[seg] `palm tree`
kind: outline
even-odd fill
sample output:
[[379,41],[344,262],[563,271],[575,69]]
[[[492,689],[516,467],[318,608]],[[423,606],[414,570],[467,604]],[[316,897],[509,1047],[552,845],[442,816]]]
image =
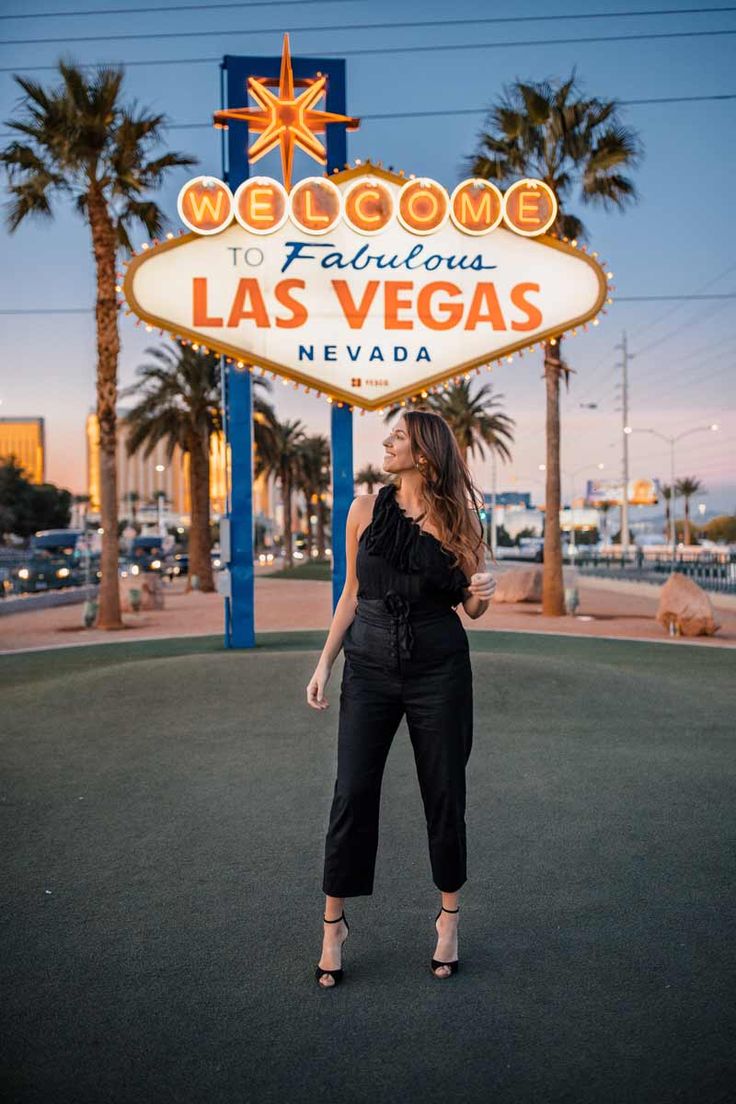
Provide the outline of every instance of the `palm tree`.
[[[633,182],[623,173],[637,164],[642,152],[637,132],[619,122],[616,103],[580,96],[574,72],[566,82],[518,82],[506,87],[500,100],[491,107],[478,152],[467,160],[470,174],[506,184],[516,178],[531,177],[544,180],[557,195],[559,210],[553,229],[557,236],[580,240],[586,238],[585,224],[567,208],[572,191],[578,189],[580,203],[620,209],[637,198]],[[561,504],[559,382],[562,374],[568,386],[570,369],[561,356],[561,336],[544,341],[544,375],[546,383],[546,514],[543,575],[543,615],[562,616],[565,611],[559,512]]]
[[281,486],[284,515],[283,532],[285,559],[285,566],[289,568],[293,567],[292,526],[292,497],[294,485],[298,483],[300,467],[300,449],[306,435],[303,423],[299,420],[280,422],[275,418],[271,424],[262,426],[262,445],[256,454],[255,474],[259,476],[262,472],[275,473]]
[[307,519],[308,553],[311,558],[313,544],[311,527],[308,517],[316,510],[317,524],[317,559],[324,559],[325,555],[324,505],[323,496],[330,488],[330,467],[331,459],[329,441],[324,435],[314,434],[304,438],[298,450],[298,486],[304,493],[307,505]]
[[220,357],[213,353],[195,352],[191,346],[177,342],[173,345],[146,348],[146,352],[155,362],[141,365],[136,371],[140,382],[127,389],[126,394],[141,392],[142,396],[125,418],[129,428],[127,451],[130,456],[143,447],[144,456],[149,456],[159,441],[166,441],[169,462],[177,445],[189,457],[191,513],[189,544],[189,577],[198,576],[202,591],[215,590],[210,554],[210,436],[221,430],[220,401]]
[[53,217],[52,200],[65,196],[89,226],[96,271],[97,405],[100,439],[100,484],[102,539],[101,578],[98,602],[98,627],[109,629],[121,626],[118,580],[118,513],[116,459],[116,411],[119,346],[116,263],[119,248],[130,250],[130,232],[139,223],[150,237],[160,232],[164,220],[160,208],[144,194],[160,185],[170,168],[195,164],[195,159],[172,151],[153,158],[152,149],[160,140],[165,117],[121,102],[123,69],[103,66],[92,71],[60,61],[61,84],[51,90],[26,77],[14,76],[24,93],[18,115],[4,124],[23,135],[0,151],[0,159],[8,172],[11,198],[6,221],[13,233],[27,217]]
[[661,485],[661,494],[665,502],[665,530],[668,541],[672,539],[671,516],[672,487],[668,485]]
[[373,494],[374,486],[386,482],[386,474],[370,463],[366,465],[355,474],[354,481],[357,486],[365,486],[368,494]]
[[698,478],[694,477],[683,477],[676,482],[675,489],[675,493],[683,498],[685,503],[684,512],[684,542],[686,545],[690,544],[691,532],[691,528],[689,507],[690,499],[694,494],[705,493],[705,487]]
[[[431,393],[411,404],[411,408],[429,410],[439,414],[448,422],[466,462],[469,452],[474,458],[477,452],[481,460],[485,458],[485,445],[505,461],[511,458],[509,444],[513,442],[514,419],[499,411],[504,395],[494,394],[491,383],[484,384],[472,395],[469,382],[463,379],[448,386],[442,391]],[[398,404],[389,408],[384,417],[387,423],[407,408]]]

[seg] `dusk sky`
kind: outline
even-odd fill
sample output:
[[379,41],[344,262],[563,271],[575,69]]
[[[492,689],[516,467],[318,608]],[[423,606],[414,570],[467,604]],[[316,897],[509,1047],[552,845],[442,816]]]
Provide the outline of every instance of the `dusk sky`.
[[[676,476],[697,476],[705,483],[708,512],[736,510],[734,375],[736,352],[733,192],[736,101],[736,7],[708,8],[682,4],[661,15],[633,15],[658,6],[609,0],[491,4],[346,0],[194,5],[155,0],[146,8],[135,0],[2,0],[0,74],[2,120],[12,119],[20,90],[12,79],[13,72],[55,82],[52,66],[61,55],[83,63],[127,63],[126,96],[169,116],[169,146],[199,158],[196,169],[174,173],[158,199],[177,231],[176,196],[183,181],[198,171],[220,175],[220,139],[209,123],[219,105],[219,60],[224,53],[281,55],[282,31],[290,31],[292,56],[336,55],[347,58],[348,111],[363,118],[360,130],[348,136],[349,159],[369,159],[440,180],[450,190],[467,175],[462,162],[476,149],[485,109],[514,79],[566,78],[574,67],[585,94],[622,101],[621,121],[638,130],[646,153],[633,175],[641,198],[621,214],[569,203],[586,224],[589,244],[615,273],[615,301],[597,328],[566,342],[564,355],[575,371],[567,394],[563,391],[563,496],[581,492],[589,476],[619,476],[621,460],[620,351],[615,348],[626,331],[630,350],[630,424],[672,435],[717,421],[719,432],[688,435],[676,448]],[[44,416],[47,436],[47,478],[79,493],[85,490],[84,419],[95,400],[94,277],[88,228],[60,201],[53,221],[24,224],[13,236],[3,232],[0,416]],[[526,490],[542,501],[545,409],[540,353],[475,377],[475,386],[492,381],[516,423],[513,463],[500,466],[500,490]],[[281,417],[300,417],[312,431],[330,433],[328,404],[274,382],[271,395]],[[647,433],[631,435],[630,476],[669,479],[669,453],[665,443]],[[355,466],[380,462],[385,425],[380,415],[355,412]],[[147,346],[168,340],[147,334],[122,316],[121,388],[132,383]],[[259,161],[257,172],[280,176],[275,157]],[[483,488],[490,489],[490,464],[473,464]],[[316,163],[299,158],[296,176],[321,172]],[[12,136],[2,124],[3,145]]]

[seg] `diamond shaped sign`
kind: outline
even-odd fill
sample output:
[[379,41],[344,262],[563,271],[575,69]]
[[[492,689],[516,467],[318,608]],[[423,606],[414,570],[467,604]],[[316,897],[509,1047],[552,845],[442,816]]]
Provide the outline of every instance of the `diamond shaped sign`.
[[[413,181],[368,164],[331,176],[298,182],[289,196],[269,178],[251,178],[232,198],[225,185],[213,181],[225,198],[208,207],[209,228],[152,246],[129,262],[123,290],[131,310],[147,323],[249,365],[260,367],[355,406],[375,410],[582,324],[598,314],[608,295],[607,277],[593,257],[547,234],[531,236],[523,231],[524,195],[511,212],[508,192],[491,229],[484,232],[456,217],[455,192],[443,214],[440,186],[431,181]],[[186,193],[200,214],[210,186],[205,179],[204,191]]]

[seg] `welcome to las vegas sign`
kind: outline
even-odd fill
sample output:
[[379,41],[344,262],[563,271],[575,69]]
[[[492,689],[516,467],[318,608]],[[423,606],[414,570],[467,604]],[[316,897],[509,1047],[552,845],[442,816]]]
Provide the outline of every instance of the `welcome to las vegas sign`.
[[195,177],[181,189],[177,209],[189,232],[148,247],[128,264],[122,289],[130,309],[145,323],[230,357],[238,367],[257,366],[354,406],[375,410],[593,320],[609,297],[608,275],[592,255],[547,233],[556,217],[556,198],[542,181],[519,180],[502,194],[492,182],[465,180],[450,194],[432,178],[408,178],[367,162],[328,176],[314,176],[286,187],[270,177],[249,177],[233,196],[225,183],[213,177]]

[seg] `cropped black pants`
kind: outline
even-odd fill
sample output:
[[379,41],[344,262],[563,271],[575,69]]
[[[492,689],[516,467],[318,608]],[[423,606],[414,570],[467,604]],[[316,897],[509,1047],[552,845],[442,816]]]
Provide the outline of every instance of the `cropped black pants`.
[[456,892],[466,881],[465,769],[472,746],[473,716],[472,674],[467,636],[458,615],[450,608],[410,606],[406,599],[390,591],[385,599],[359,599],[357,613],[343,640],[344,660],[338,728],[337,771],[325,843],[323,893],[337,898],[372,894],[378,841],[381,782],[388,753],[402,716],[406,715],[425,815],[433,880],[440,892]]

